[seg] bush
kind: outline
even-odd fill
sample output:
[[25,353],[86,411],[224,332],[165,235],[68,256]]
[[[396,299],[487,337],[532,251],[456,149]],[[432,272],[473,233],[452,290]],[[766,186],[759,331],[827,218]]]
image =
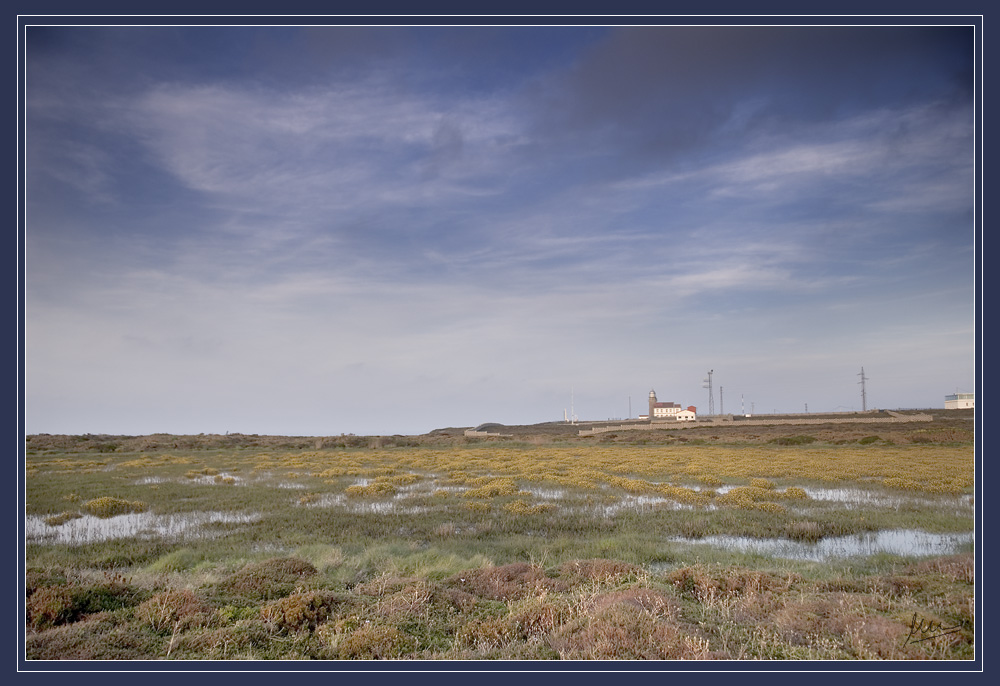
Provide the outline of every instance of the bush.
[[84,508],[91,514],[100,518],[108,518],[124,514],[147,511],[148,507],[145,503],[138,501],[131,502],[113,497],[101,497],[89,501],[84,504]]
[[542,514],[550,511],[555,508],[552,504],[544,503],[533,505],[524,500],[516,500],[504,506],[504,509],[516,515],[531,515]]
[[312,591],[313,592],[296,593],[284,598],[269,603],[261,608],[260,615],[266,626],[274,630],[282,630],[294,632],[313,629],[332,615],[335,608],[344,602],[344,598],[337,594]]
[[41,630],[64,624],[78,621],[82,616],[134,606],[149,594],[147,592],[131,587],[118,578],[110,578],[106,576],[103,582],[88,584],[75,583],[66,579],[48,578],[46,585],[33,585],[29,577],[28,582],[26,607],[27,623],[36,629]]
[[510,624],[506,618],[492,617],[482,619],[473,619],[460,625],[456,631],[455,638],[457,644],[464,647],[471,648],[480,652],[487,652],[505,649],[517,639],[515,627]]
[[586,580],[619,583],[626,579],[637,577],[642,572],[641,568],[635,565],[619,561],[603,559],[590,559],[566,562],[559,567],[560,575],[567,577],[578,577]]
[[176,625],[187,626],[206,623],[211,613],[211,608],[197,597],[192,590],[165,590],[139,605],[136,611],[136,618],[141,622],[148,625],[154,632],[162,632],[170,630]]
[[67,623],[75,619],[77,614],[75,604],[70,590],[66,587],[58,586],[40,588],[27,598],[26,605],[27,623],[35,629],[40,630]]
[[376,481],[368,485],[362,485],[358,484],[350,486],[345,489],[345,495],[352,497],[391,496],[396,494],[397,490],[393,484],[387,481]]
[[306,579],[318,574],[316,568],[307,561],[296,558],[275,558],[248,565],[231,576],[221,584],[222,589],[253,600],[271,600],[289,595]]
[[65,511],[58,515],[51,516],[45,519],[45,523],[50,526],[59,526],[68,521],[82,517],[82,515],[77,512]]
[[451,578],[451,582],[464,591],[485,598],[502,601],[518,599],[548,591],[554,584],[554,580],[547,577],[541,568],[523,562],[469,570]]
[[707,643],[695,641],[681,633],[675,624],[655,618],[645,611],[630,605],[616,604],[594,615],[587,616],[565,625],[549,642],[563,659],[652,659],[656,660],[673,659],[694,659],[711,657],[707,649]]
[[416,649],[416,640],[393,626],[365,625],[356,629],[339,641],[337,648],[338,656],[342,659],[394,659],[402,657]]
[[874,443],[880,440],[880,437],[876,435],[867,436],[858,440],[859,445],[866,445]]

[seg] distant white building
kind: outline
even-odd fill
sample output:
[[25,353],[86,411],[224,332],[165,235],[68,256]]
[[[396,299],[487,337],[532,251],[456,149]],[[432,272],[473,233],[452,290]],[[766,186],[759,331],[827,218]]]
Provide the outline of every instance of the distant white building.
[[657,420],[673,419],[680,421],[696,421],[696,408],[692,406],[684,409],[680,404],[672,402],[658,402],[655,391],[651,390],[649,394],[649,414],[645,416],[640,416],[640,419]]
[[955,393],[957,394],[945,395],[945,409],[956,409],[975,408],[975,393]]

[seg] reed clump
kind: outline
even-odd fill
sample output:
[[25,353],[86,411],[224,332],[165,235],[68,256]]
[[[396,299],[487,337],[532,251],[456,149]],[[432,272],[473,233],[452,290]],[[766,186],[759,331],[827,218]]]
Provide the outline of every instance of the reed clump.
[[92,515],[101,518],[108,518],[124,514],[145,512],[149,508],[146,503],[139,501],[129,501],[117,498],[104,496],[86,502],[83,506],[86,511]]
[[476,488],[473,488],[462,493],[462,497],[467,498],[492,498],[500,496],[506,496],[515,495],[519,492],[514,480],[510,478],[500,478],[496,479],[490,479]]
[[555,509],[555,506],[549,503],[533,504],[525,500],[518,499],[504,506],[505,510],[516,515],[535,515],[547,513]]
[[79,512],[65,511],[59,514],[49,517],[45,519],[45,523],[50,526],[59,526],[71,520],[80,518],[83,516]]
[[141,603],[135,610],[136,619],[147,625],[155,632],[162,632],[192,626],[203,626],[209,622],[213,609],[190,589],[166,590]]
[[367,485],[357,484],[350,486],[345,489],[345,494],[350,497],[367,497],[392,496],[397,493],[397,487],[391,482],[377,480]]

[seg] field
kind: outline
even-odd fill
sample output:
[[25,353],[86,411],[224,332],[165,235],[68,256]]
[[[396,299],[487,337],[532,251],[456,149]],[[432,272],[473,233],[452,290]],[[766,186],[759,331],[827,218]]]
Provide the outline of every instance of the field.
[[520,432],[512,439],[467,439],[456,429],[418,437],[104,436],[29,436],[26,445],[26,659],[483,659],[971,659],[975,658],[974,455],[971,415],[954,414],[928,425],[799,427],[748,434],[711,428],[581,437],[550,429]]

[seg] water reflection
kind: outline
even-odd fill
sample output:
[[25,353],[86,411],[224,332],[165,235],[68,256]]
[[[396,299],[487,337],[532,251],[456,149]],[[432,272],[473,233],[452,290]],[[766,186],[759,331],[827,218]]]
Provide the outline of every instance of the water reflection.
[[906,556],[923,556],[955,554],[966,544],[974,542],[974,533],[935,534],[917,530],[897,529],[837,537],[826,538],[814,543],[801,542],[783,538],[767,539],[722,535],[705,537],[697,539],[674,537],[667,540],[674,542],[695,545],[709,545],[737,552],[758,554],[789,559],[823,561],[833,558],[843,558],[884,553]]
[[[589,512],[598,516],[611,517],[624,511],[639,512],[645,512],[664,509],[681,510],[692,510],[695,506],[680,503],[674,500],[659,496],[639,495],[627,495],[613,503],[590,506]],[[703,509],[715,509],[715,505],[708,505]]]
[[886,507],[896,509],[909,506],[942,509],[952,509],[958,514],[969,514],[974,508],[974,496],[968,495],[948,496],[950,495],[934,496],[879,492],[856,488],[817,488],[805,487],[804,489],[812,500],[841,503],[848,509],[859,507]]
[[377,501],[350,499],[343,494],[325,494],[302,504],[306,507],[312,508],[321,507],[342,507],[351,512],[371,514],[421,514],[431,511],[431,507],[421,506],[405,506],[398,503],[400,496],[394,496],[391,500]]
[[204,525],[216,523],[249,523],[259,520],[261,515],[257,513],[201,512],[170,514],[155,514],[151,512],[141,512],[121,515],[109,518],[102,518],[86,515],[67,521],[57,526],[51,526],[44,521],[48,516],[30,515],[25,518],[25,538],[27,543],[64,543],[77,545],[121,538],[185,538],[208,537],[215,533],[204,529]]

